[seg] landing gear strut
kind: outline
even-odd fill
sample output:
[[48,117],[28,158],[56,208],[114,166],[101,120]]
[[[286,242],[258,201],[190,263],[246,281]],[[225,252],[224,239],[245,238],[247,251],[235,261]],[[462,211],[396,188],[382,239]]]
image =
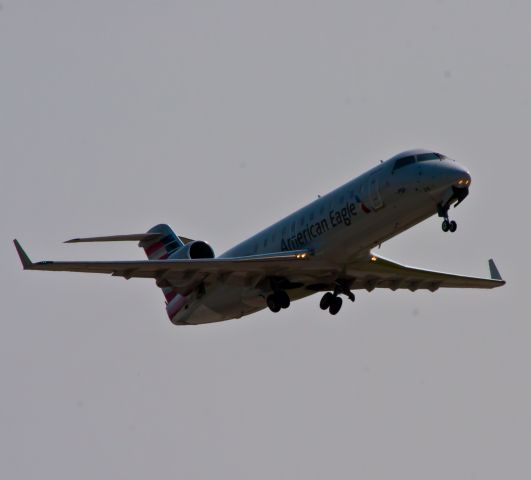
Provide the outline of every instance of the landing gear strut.
[[320,302],[320,307],[323,311],[328,309],[331,315],[336,315],[340,310],[342,306],[343,302],[342,298],[338,295],[343,294],[353,302],[355,301],[355,297],[346,284],[342,282],[336,282],[336,286],[333,293],[331,292],[326,292],[323,296]]

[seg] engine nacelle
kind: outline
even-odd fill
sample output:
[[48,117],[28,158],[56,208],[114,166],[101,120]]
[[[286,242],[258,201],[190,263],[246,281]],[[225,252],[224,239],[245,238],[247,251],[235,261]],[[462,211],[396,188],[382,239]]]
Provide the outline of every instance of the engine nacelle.
[[206,242],[202,241],[193,241],[188,243],[176,251],[167,258],[170,259],[210,259],[215,257],[214,251]]

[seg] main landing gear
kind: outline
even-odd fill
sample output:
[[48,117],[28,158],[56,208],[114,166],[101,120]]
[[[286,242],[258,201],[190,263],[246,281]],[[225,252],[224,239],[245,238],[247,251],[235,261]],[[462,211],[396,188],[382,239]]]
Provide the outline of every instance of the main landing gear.
[[353,303],[355,300],[354,294],[350,291],[346,285],[338,283],[335,288],[333,293],[331,292],[326,292],[323,296],[320,302],[320,307],[323,311],[328,309],[331,315],[336,315],[340,310],[342,306],[343,302],[342,298],[338,295],[342,294],[346,295]]
[[276,313],[280,311],[281,309],[285,309],[289,308],[290,304],[290,298],[288,294],[283,290],[278,290],[272,294],[268,295],[266,299],[267,305],[272,312]]

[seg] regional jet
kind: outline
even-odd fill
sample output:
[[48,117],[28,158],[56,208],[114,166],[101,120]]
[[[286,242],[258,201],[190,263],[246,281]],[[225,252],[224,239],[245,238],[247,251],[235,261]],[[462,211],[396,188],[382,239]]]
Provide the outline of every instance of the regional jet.
[[325,195],[216,257],[212,248],[204,241],[194,240],[178,235],[166,224],[157,225],[144,233],[71,239],[65,243],[123,241],[138,241],[149,259],[137,261],[50,261],[32,262],[16,239],[14,243],[24,269],[35,270],[102,273],[125,278],[152,278],[161,289],[166,299],[166,312],[174,325],[204,324],[243,317],[266,308],[275,313],[288,308],[293,301],[321,292],[320,308],[335,316],[342,307],[342,296],[355,301],[354,291],[362,289],[370,291],[376,288],[436,291],[440,288],[496,288],[505,284],[493,260],[489,260],[490,278],[478,278],[416,268],[397,263],[376,254],[371,249],[436,214],[442,218],[443,232],[455,232],[458,224],[449,218],[450,207],[459,205],[468,196],[471,179],[469,171],[444,155],[431,151],[418,149],[400,153],[340,187]]

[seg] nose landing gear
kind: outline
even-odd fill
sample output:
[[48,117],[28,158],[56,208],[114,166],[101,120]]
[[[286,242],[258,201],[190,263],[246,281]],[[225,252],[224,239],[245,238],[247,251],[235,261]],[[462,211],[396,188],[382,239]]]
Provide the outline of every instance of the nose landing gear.
[[439,205],[438,208],[438,213],[439,217],[443,217],[444,219],[442,223],[441,227],[444,232],[455,232],[457,228],[457,223],[453,220],[451,220],[450,222],[448,213],[450,205],[449,202],[447,205],[443,206]]
[[452,192],[450,197],[444,204],[440,203],[437,208],[438,216],[444,219],[442,223],[442,230],[445,232],[455,232],[457,228],[457,224],[454,220],[450,221],[448,213],[450,206],[452,202],[457,201],[453,207],[457,207],[468,195],[469,191],[468,187],[459,187],[452,186]]
[[444,232],[448,232],[448,231],[452,232],[452,233],[456,231],[457,227],[457,223],[454,221],[449,221],[446,217],[445,219],[442,223],[442,229]]

